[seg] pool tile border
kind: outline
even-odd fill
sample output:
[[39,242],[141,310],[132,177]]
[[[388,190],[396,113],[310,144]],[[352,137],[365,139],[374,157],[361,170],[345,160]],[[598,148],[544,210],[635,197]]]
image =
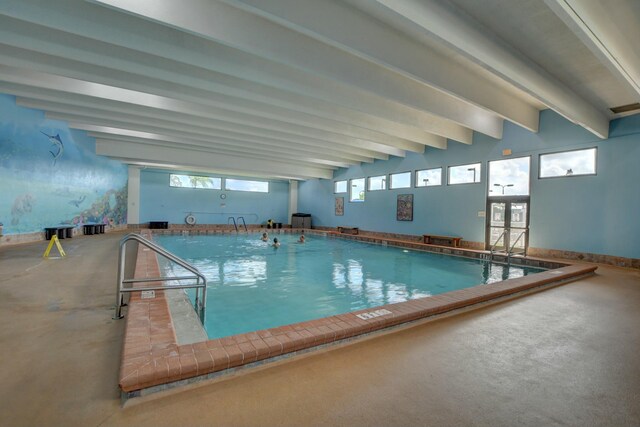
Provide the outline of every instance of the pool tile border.
[[[178,345],[167,302],[163,291],[157,291],[154,299],[141,299],[140,293],[133,293],[129,299],[119,384],[125,395],[134,396],[141,390],[164,384],[174,383],[193,378],[202,377],[262,361],[344,340],[383,329],[455,310],[557,282],[567,281],[593,273],[597,267],[593,265],[569,265],[538,260],[538,264],[545,263],[555,265],[556,269],[505,281],[459,290],[424,298],[386,305],[299,323],[185,345]],[[135,272],[136,278],[159,277],[159,266],[154,253],[140,246]],[[446,253],[445,249],[455,255],[466,256],[469,251],[390,239],[382,239],[348,235],[348,238],[365,241],[378,240],[389,245],[420,249]],[[148,282],[148,286],[158,285],[158,282]],[[385,310],[384,314],[374,315],[379,310]]]

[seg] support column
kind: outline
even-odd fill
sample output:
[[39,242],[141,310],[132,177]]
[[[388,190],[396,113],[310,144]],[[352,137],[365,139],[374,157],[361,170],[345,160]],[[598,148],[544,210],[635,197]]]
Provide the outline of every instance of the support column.
[[140,173],[141,171],[139,167],[133,166],[128,166],[128,188],[127,211],[127,224],[140,224]]
[[288,223],[291,224],[292,218],[292,214],[297,213],[298,205],[298,181],[294,180],[289,180],[289,196],[288,219]]

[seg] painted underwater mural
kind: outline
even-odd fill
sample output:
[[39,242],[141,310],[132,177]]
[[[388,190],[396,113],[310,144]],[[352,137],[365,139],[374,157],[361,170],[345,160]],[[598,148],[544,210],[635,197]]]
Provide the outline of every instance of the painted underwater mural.
[[65,122],[46,119],[42,111],[16,106],[15,97],[0,94],[0,223],[4,224],[3,234],[17,234],[43,231],[44,227],[66,224],[103,223],[117,225],[126,223],[127,195],[127,166],[121,163],[95,154],[95,141],[82,131],[70,129]]

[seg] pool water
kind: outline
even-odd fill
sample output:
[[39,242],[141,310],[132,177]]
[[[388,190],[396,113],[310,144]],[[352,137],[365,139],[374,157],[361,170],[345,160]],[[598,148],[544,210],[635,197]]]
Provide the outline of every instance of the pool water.
[[[282,234],[276,236],[281,243],[279,248],[271,247],[273,235],[268,243],[261,241],[259,234],[233,234],[227,235],[165,236],[160,235],[153,237],[160,245],[198,268],[208,278],[207,307],[204,326],[210,339],[275,327],[433,295],[522,276],[542,271],[534,268],[493,264],[484,261],[369,244],[355,241],[308,234],[306,244],[297,243],[298,235]],[[174,267],[174,273],[181,274],[180,267]]]

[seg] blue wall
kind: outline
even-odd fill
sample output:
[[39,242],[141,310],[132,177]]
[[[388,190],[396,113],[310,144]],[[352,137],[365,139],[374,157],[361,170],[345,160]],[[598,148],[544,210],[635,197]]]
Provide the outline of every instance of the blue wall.
[[122,163],[95,155],[95,140],[87,136],[85,132],[69,129],[66,123],[44,118],[44,112],[16,106],[15,97],[0,94],[0,220],[4,225],[4,234],[17,234],[43,231],[44,227],[62,224],[81,224],[87,222],[101,222],[114,224],[126,224],[127,192],[127,169]]
[[[140,177],[140,221],[144,223],[150,221],[168,221],[175,224],[184,224],[186,215],[192,213],[196,218],[198,224],[227,224],[228,217],[234,217],[243,216],[247,224],[265,223],[268,219],[272,219],[276,222],[288,223],[288,209],[289,183],[281,181],[270,181],[268,193],[169,187],[169,175],[173,172],[152,170],[142,170]],[[221,199],[220,194],[225,194],[227,199]]]
[[[487,184],[487,161],[531,155],[531,200],[530,247],[567,250],[636,258],[640,257],[640,115],[616,120],[611,123],[609,140],[601,140],[582,128],[571,123],[550,110],[541,112],[539,133],[533,133],[505,121],[503,140],[496,140],[481,134],[475,134],[473,144],[469,146],[450,141],[448,150],[427,148],[424,154],[409,153],[406,158],[394,158],[335,171],[334,180],[311,180],[301,183],[299,189],[299,211],[311,213],[314,226],[356,226],[369,230],[417,235],[427,233],[463,236],[464,240],[484,242],[485,218],[478,217],[478,211],[486,210]],[[333,194],[333,181],[430,168],[443,167],[443,186],[367,192],[365,203],[348,203],[348,194]],[[597,175],[565,178],[538,179],[538,154],[569,149],[588,148],[598,146]],[[446,167],[474,162],[482,162],[481,183],[446,186]],[[396,222],[396,194],[414,194],[414,220],[410,222]],[[336,196],[345,197],[344,216],[334,216],[334,201]],[[502,149],[512,149],[512,156],[502,156]]]

